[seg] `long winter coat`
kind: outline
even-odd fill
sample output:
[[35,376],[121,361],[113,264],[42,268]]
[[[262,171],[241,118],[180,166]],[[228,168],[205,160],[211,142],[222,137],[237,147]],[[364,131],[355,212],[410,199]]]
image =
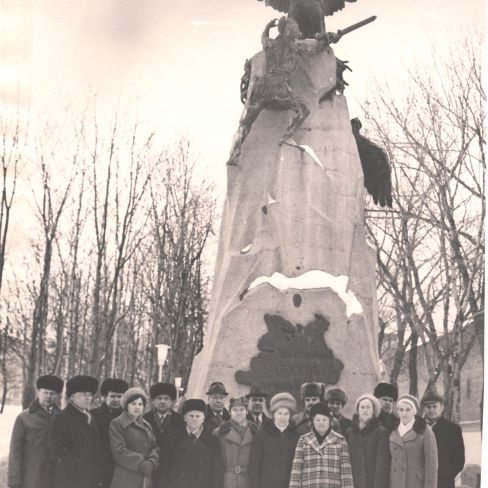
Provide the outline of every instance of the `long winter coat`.
[[109,437],[109,429],[111,421],[119,416],[123,412],[122,408],[110,410],[104,402],[101,406],[94,409],[90,412],[92,415],[97,427],[99,433],[101,449],[101,461],[103,468],[103,478],[104,486],[109,487],[113,476],[115,464],[112,454]]
[[51,460],[55,463],[55,488],[97,488],[103,486],[103,478],[101,460],[100,438],[93,417],[89,423],[87,416],[76,408],[71,402],[58,414],[53,416],[50,425],[48,435],[48,449]]
[[347,443],[342,435],[330,430],[320,445],[313,431],[300,437],[296,449],[292,467],[289,488],[322,488],[327,487],[350,488],[354,488],[352,471],[350,461]]
[[388,488],[389,484],[390,465],[391,461],[389,446],[389,433],[381,424],[378,418],[372,418],[363,429],[360,428],[358,416],[354,415],[352,421],[352,426],[346,432],[346,439],[348,443],[355,488]]
[[398,429],[391,432],[389,442],[392,459],[390,473],[390,488],[437,488],[437,480],[438,460],[436,442],[435,437],[431,429],[422,418],[416,416],[416,419],[412,429],[406,433],[402,438],[399,434]]
[[170,459],[172,450],[175,444],[185,431],[186,425],[181,415],[173,411],[167,414],[162,426],[159,421],[154,411],[150,411],[144,415],[144,419],[150,424],[156,439],[156,442],[159,447],[159,467],[153,472],[153,484],[155,488],[166,488],[169,486],[170,464]]
[[[23,488],[51,488],[53,484],[53,465],[49,459],[47,451],[48,431],[49,425],[52,415],[42,408],[36,400],[29,408],[18,415],[15,421],[12,433],[8,463],[8,486]],[[52,414],[59,413],[59,407],[53,407]]]
[[211,431],[220,426],[222,423],[230,420],[230,414],[225,407],[222,412],[222,417],[219,418],[211,409],[209,405],[207,405],[207,409],[204,422]]
[[464,443],[460,426],[442,417],[433,425],[432,429],[435,435],[438,453],[438,488],[454,488],[455,484],[455,478],[459,472],[463,469],[465,461],[465,452]]
[[251,450],[251,459],[250,463],[251,473],[251,488],[288,488],[292,462],[296,445],[298,440],[298,435],[294,423],[290,423],[286,430],[281,432],[273,422],[263,426],[256,434]]
[[385,428],[390,432],[397,428],[399,423],[399,419],[392,413],[384,412],[386,411],[381,411],[378,417],[378,418],[380,422],[383,426]]
[[295,423],[298,436],[301,436],[312,431],[312,425],[310,420],[308,416],[302,411],[292,417],[292,421]]
[[261,421],[262,422],[258,423],[255,421],[255,417],[250,413],[252,412],[248,412],[246,419],[252,422],[260,428],[262,428],[264,424],[269,423],[274,421],[264,413],[262,413]]
[[208,426],[204,425],[204,428],[198,439],[192,440],[186,430],[183,431],[174,445],[169,462],[171,467],[170,476],[170,488],[221,488],[223,480],[223,470],[219,443],[217,439],[212,433]]
[[113,457],[115,461],[115,468],[111,484],[111,488],[147,488],[151,486],[151,477],[145,477],[140,468],[143,461],[151,461],[156,469],[159,464],[159,451],[151,428],[148,422],[142,419],[137,421],[128,412],[124,411],[121,415],[112,421],[110,425],[109,435]]
[[219,440],[224,470],[224,477],[223,488],[250,488],[250,458],[253,439],[259,429],[255,423],[248,422],[247,427],[243,436],[241,436],[231,421],[223,423],[219,428],[214,430],[214,434]]

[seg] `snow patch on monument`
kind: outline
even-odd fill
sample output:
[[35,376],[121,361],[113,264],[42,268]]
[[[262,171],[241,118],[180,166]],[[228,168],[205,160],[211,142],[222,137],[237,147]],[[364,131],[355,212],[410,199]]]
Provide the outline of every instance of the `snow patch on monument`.
[[262,284],[269,284],[275,288],[284,291],[291,289],[302,290],[313,289],[330,288],[336,293],[346,306],[346,314],[348,319],[354,314],[361,314],[363,311],[362,306],[352,291],[347,289],[349,278],[343,275],[338,276],[334,276],[324,271],[316,270],[311,270],[296,277],[290,278],[278,272],[273,273],[270,277],[266,276],[262,276],[255,279],[247,289],[250,290],[257,287]]

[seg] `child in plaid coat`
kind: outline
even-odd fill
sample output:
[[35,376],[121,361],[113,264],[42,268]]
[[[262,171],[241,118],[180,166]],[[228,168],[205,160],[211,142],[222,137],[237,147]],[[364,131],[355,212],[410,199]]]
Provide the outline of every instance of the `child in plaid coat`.
[[325,486],[329,487],[354,488],[352,472],[349,455],[348,446],[343,436],[337,433],[331,429],[332,416],[326,404],[322,402],[313,405],[310,414],[313,425],[313,431],[300,437],[296,448],[292,466],[289,488],[321,488]]

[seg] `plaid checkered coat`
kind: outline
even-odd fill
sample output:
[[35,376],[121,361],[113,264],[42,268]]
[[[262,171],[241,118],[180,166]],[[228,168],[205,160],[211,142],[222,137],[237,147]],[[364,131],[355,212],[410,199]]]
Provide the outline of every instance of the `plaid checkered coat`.
[[290,480],[289,488],[320,488],[327,487],[354,488],[352,470],[349,455],[348,446],[343,436],[332,430],[331,429],[320,446],[313,431],[300,437],[295,451]]

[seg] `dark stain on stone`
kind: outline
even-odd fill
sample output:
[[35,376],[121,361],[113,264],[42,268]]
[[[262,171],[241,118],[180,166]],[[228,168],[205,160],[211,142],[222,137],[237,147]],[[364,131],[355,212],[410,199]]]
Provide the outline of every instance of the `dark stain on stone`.
[[293,303],[296,308],[300,307],[300,306],[302,302],[302,298],[300,294],[294,294],[293,297]]
[[249,291],[247,288],[245,289],[240,293],[239,298],[241,302],[245,296],[248,292]]
[[266,215],[267,215],[268,209],[267,211],[267,207],[268,206],[264,205],[261,210],[262,210],[263,214]]
[[296,266],[296,270],[301,270],[301,267],[300,266]]
[[251,385],[259,384],[272,395],[280,391],[288,391],[300,398],[300,385],[307,381],[318,381],[333,385],[339,381],[344,365],[334,354],[325,341],[324,334],[329,329],[329,323],[322,315],[316,314],[313,319],[304,326],[299,324],[295,325],[280,315],[268,314],[263,316],[268,330],[258,341],[258,354],[252,358],[249,370],[238,370],[235,374],[236,381],[240,384]]

